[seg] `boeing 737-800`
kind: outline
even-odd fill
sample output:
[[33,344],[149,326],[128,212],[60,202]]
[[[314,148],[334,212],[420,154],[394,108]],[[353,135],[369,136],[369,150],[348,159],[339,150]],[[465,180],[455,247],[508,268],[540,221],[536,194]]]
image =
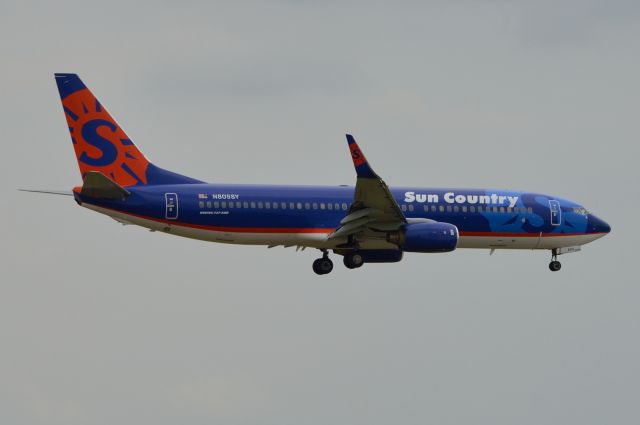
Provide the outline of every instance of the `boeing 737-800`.
[[442,253],[461,248],[550,250],[551,254],[550,270],[557,271],[561,268],[557,255],[578,251],[582,245],[595,241],[610,232],[610,226],[576,202],[545,194],[488,189],[460,189],[404,187],[390,188],[373,170],[352,136],[346,135],[357,178],[355,186],[288,186],[212,184],[162,169],[148,161],[141,152],[76,74],[61,74],[55,77],[83,183],[69,192],[48,192],[71,194],[79,205],[109,216],[124,224],[134,224],[165,233],[207,241],[235,244],[315,248],[323,254],[312,263],[314,272],[321,275],[331,272],[333,267],[328,251],[342,256],[345,267],[355,269],[366,263],[387,263],[400,261],[405,253]]

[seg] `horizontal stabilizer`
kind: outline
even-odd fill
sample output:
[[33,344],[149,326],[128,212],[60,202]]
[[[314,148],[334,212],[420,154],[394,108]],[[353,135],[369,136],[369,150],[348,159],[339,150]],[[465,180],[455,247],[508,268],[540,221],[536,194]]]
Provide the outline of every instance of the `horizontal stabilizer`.
[[90,171],[86,173],[81,191],[82,195],[95,198],[110,199],[117,199],[122,200],[129,196],[131,193],[101,173],[96,171]]
[[46,190],[26,189],[18,189],[19,191],[35,193],[42,193],[47,194],[58,195],[73,196],[73,192],[71,191],[58,191]]

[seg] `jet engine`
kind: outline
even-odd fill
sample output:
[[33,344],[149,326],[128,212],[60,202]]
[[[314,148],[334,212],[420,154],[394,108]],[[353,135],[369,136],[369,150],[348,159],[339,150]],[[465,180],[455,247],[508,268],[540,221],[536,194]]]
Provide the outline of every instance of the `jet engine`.
[[445,252],[449,252],[455,250],[457,246],[459,235],[457,227],[451,224],[436,221],[424,223],[411,223],[406,225],[397,232],[392,232],[387,235],[387,241],[398,245],[403,251],[410,252],[430,253]]

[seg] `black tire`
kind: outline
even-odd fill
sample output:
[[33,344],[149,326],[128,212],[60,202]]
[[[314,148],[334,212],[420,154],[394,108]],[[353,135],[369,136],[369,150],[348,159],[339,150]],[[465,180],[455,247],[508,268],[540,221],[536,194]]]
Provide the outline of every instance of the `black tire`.
[[323,274],[321,269],[320,268],[320,263],[322,259],[317,259],[313,262],[312,266],[313,270],[316,274],[321,275]]
[[350,269],[353,269],[361,267],[364,263],[364,260],[361,254],[357,252],[352,252],[345,255],[343,261],[345,266]]
[[558,261],[554,261],[556,260],[549,262],[549,268],[552,272],[556,272],[560,270],[561,268],[561,263]]
[[330,273],[333,269],[333,262],[328,258],[319,258],[314,261],[312,267],[314,272],[319,275],[322,275]]

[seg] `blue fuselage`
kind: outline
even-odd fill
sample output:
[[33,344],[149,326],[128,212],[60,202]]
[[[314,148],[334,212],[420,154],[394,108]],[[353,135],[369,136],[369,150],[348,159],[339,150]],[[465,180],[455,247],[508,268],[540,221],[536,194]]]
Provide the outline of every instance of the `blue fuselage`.
[[[95,200],[76,193],[77,201],[136,218],[177,226],[190,227],[195,229],[233,233],[331,233],[347,213],[354,196],[354,188],[349,186],[282,186],[260,185],[182,184],[174,185],[130,187],[131,195],[124,201]],[[390,190],[407,219],[425,218],[456,225],[462,237],[538,237],[606,234],[611,229],[604,221],[589,213],[579,204],[562,198],[536,193],[480,189],[456,189],[400,187]]]

